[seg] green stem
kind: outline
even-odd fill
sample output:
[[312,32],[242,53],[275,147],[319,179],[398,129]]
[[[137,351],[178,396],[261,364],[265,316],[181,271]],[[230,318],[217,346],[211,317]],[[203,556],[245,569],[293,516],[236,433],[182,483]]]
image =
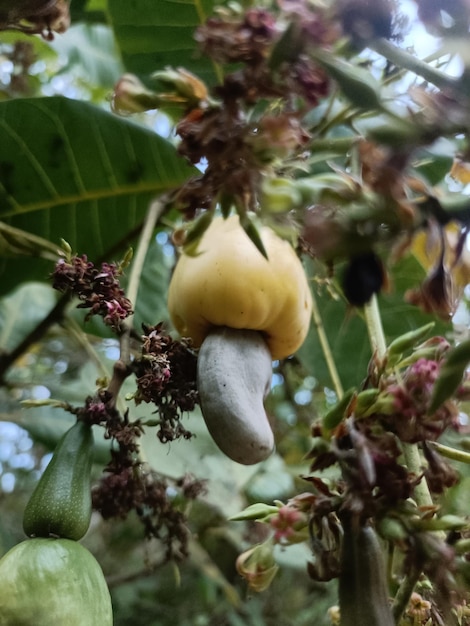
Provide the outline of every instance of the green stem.
[[312,318],[317,331],[320,343],[330,376],[338,399],[342,397],[344,392],[343,388],[336,365],[323,324],[321,316],[315,296],[312,289]]
[[423,78],[428,82],[436,86],[440,89],[447,90],[449,89],[454,90],[457,85],[457,81],[448,75],[393,44],[389,41],[381,38],[374,41],[369,44],[370,48],[390,61],[395,65],[410,71]]
[[[136,306],[139,286],[144,264],[156,225],[166,207],[165,202],[161,199],[151,202],[144,221],[134,257],[132,262],[126,294],[130,301]],[[108,386],[108,390],[116,401],[123,383],[130,373],[129,367],[130,363],[130,339],[132,328],[132,323],[126,320],[122,326],[123,329],[119,338],[120,344],[120,358],[114,363],[113,375]]]
[[[375,295],[365,307],[365,317],[372,349],[380,359],[386,355],[386,345],[380,313]],[[400,619],[408,604],[421,572],[421,568],[415,568],[404,577],[395,597],[392,609],[393,616],[396,624],[400,623]],[[405,463],[409,471],[417,476],[422,474],[420,453],[416,444],[411,444],[402,442],[402,447]],[[414,495],[416,502],[419,507],[428,507],[433,506],[433,501],[426,481],[423,476],[420,481],[416,486],[414,490]]]
[[429,445],[441,455],[452,460],[468,464],[470,464],[470,453],[462,450],[457,449],[434,442],[429,442],[428,446]]
[[[373,351],[380,359],[386,356],[386,343],[380,313],[376,296],[374,295],[369,303],[365,305],[364,312],[371,345]],[[418,447],[414,444],[409,444],[402,442],[403,453],[407,467],[411,472],[417,476],[422,475],[421,464],[421,459]],[[432,506],[433,502],[426,482],[423,476],[420,482],[415,488],[415,498],[418,505],[423,507]]]
[[166,203],[161,199],[152,202],[147,213],[140,235],[135,254],[132,262],[126,294],[130,301],[136,304],[140,280],[145,260],[156,225],[166,208]]
[[[402,449],[406,464],[409,470],[417,476],[422,475],[421,458],[418,445],[402,442]],[[418,506],[423,508],[430,507],[434,505],[425,477],[423,476],[418,484],[414,487],[414,498]]]
[[374,294],[371,300],[364,306],[364,313],[371,346],[373,353],[376,353],[379,358],[383,358],[386,353],[386,343],[380,313],[376,296]]
[[408,605],[411,596],[418,581],[421,574],[421,568],[413,568],[403,580],[397,592],[392,605],[392,613],[395,624],[399,624],[402,616]]
[[[130,301],[136,306],[138,291],[146,257],[150,246],[155,228],[166,208],[166,204],[163,198],[159,198],[151,203],[144,221],[137,246],[135,255],[132,262],[126,294]],[[112,395],[114,402],[121,402],[119,394],[122,386],[125,380],[130,374],[130,340],[132,328],[132,323],[127,321],[123,324],[123,331],[120,337],[120,358],[115,362],[113,370],[113,375],[107,389]],[[141,445],[137,454],[141,464],[147,464],[147,460],[145,452]]]

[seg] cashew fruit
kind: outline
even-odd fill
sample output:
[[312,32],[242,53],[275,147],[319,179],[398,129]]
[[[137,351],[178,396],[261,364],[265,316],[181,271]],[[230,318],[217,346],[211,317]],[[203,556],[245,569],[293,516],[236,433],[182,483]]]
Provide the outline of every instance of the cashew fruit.
[[63,436],[57,445],[51,460],[40,479],[25,509],[23,519],[23,529],[29,537],[59,537],[78,540],[84,536],[88,529],[92,511],[90,481],[93,447],[93,437],[91,426],[78,420]]
[[342,522],[344,532],[341,553],[341,571],[339,582],[340,626],[394,626],[394,622],[389,604],[384,561],[380,544],[373,528],[365,525],[355,527],[350,518],[344,518]]
[[168,298],[168,308],[173,324],[181,335],[192,339],[194,347],[198,348],[212,328],[224,326],[232,328],[258,330],[264,335],[273,359],[284,358],[294,353],[302,344],[308,332],[312,307],[312,300],[308,281],[301,263],[290,243],[280,238],[269,227],[260,227],[259,233],[268,258],[264,257],[250,239],[240,223],[238,215],[226,219],[215,218],[202,236],[196,256],[182,253],[175,268],[169,287]]
[[196,255],[183,251],[178,261],[169,286],[168,307],[174,326],[182,336],[192,338],[194,348],[200,348],[198,360],[198,385],[203,415],[211,435],[221,450],[233,460],[243,464],[255,464],[267,458],[274,448],[274,437],[262,402],[270,388],[272,360],[288,357],[301,346],[308,332],[312,307],[312,299],[307,278],[302,265],[292,246],[267,227],[256,229],[259,246],[255,245],[240,222],[239,215],[225,219],[216,217],[202,234]]
[[198,384],[202,413],[211,436],[222,451],[230,458],[239,463],[248,465],[257,463],[268,457],[274,449],[274,437],[263,404],[263,400],[270,388],[272,373],[271,354],[261,333],[251,330],[242,330],[223,327],[212,330],[204,341],[200,349],[198,359]]
[[112,626],[113,622],[111,599],[103,573],[98,563],[91,553],[77,542],[66,539],[47,539],[39,538],[26,540],[15,546],[0,559],[0,626]]

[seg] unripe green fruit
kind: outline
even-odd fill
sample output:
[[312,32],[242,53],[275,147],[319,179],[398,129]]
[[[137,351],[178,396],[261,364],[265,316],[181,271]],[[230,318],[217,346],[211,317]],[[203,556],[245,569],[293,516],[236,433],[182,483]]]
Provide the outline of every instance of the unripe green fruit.
[[88,530],[92,509],[90,483],[93,447],[93,437],[91,426],[78,420],[64,435],[59,442],[51,460],[35,489],[24,511],[23,526],[25,533],[31,537],[59,537],[77,540],[81,539]]
[[4,555],[0,562],[0,626],[112,626],[113,622],[111,599],[101,568],[91,553],[79,543],[65,539],[29,539],[17,545]]
[[354,527],[350,519],[344,518],[342,526],[344,531],[341,554],[341,573],[339,579],[339,596],[341,617],[340,626],[394,626],[394,622],[389,604],[387,583],[385,575],[385,566],[380,543],[374,530],[368,526],[362,526]]

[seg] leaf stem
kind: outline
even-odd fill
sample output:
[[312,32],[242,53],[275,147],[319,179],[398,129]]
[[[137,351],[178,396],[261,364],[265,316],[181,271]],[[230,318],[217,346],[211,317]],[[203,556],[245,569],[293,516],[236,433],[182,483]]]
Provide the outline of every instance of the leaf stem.
[[3,383],[5,374],[18,358],[30,348],[30,346],[39,341],[51,326],[56,323],[60,322],[63,318],[65,310],[71,300],[71,295],[65,292],[57,301],[55,305],[48,314],[48,315],[39,322],[14,349],[7,353],[3,354],[0,353],[0,384]]
[[315,296],[315,295],[312,289],[312,318],[318,334],[319,340],[327,366],[333,385],[335,392],[339,400],[343,395],[344,391],[329,343]]
[[[370,341],[373,352],[380,358],[384,358],[386,354],[386,343],[377,299],[374,294],[370,302],[365,305],[364,310],[365,317]],[[406,464],[409,470],[418,477],[422,474],[421,465],[421,459],[417,445],[402,442],[402,449]],[[426,507],[434,505],[430,494],[429,489],[424,477],[420,481],[416,486],[414,493],[418,506]]]
[[[386,356],[386,343],[382,325],[380,313],[376,296],[374,295],[370,302],[364,306],[365,317],[372,349],[380,359]],[[406,574],[396,594],[392,608],[393,616],[396,624],[399,624],[402,615],[406,608],[422,570],[420,567],[416,567]],[[422,474],[420,453],[416,444],[411,444],[403,442],[401,443],[406,466],[409,471],[418,477]],[[428,507],[433,505],[432,498],[425,477],[422,476],[420,482],[415,486],[414,495],[418,507]]]
[[454,90],[457,85],[457,81],[448,75],[393,44],[384,38],[381,38],[369,43],[370,48],[390,61],[395,65],[410,71],[423,78],[428,82],[443,90]]
[[437,452],[443,456],[452,460],[468,464],[470,464],[470,453],[465,451],[446,446],[437,442],[428,442],[428,445],[432,446]]
[[[166,206],[164,199],[160,198],[155,200],[150,204],[141,230],[139,239],[137,244],[136,253],[132,262],[126,294],[135,307],[137,300],[139,286],[145,260],[157,222],[165,210]],[[121,388],[125,380],[130,375],[130,338],[133,327],[132,322],[126,320],[122,325],[122,331],[119,338],[120,348],[120,358],[114,363],[113,374],[107,389],[116,402]]]

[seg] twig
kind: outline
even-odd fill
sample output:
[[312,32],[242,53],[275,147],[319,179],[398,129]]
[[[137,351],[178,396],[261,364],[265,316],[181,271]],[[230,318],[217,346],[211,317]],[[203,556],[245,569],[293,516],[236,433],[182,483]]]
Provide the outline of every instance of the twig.
[[64,327],[84,350],[87,355],[96,365],[102,378],[108,379],[111,373],[107,370],[99,356],[91,344],[87,336],[80,327],[78,323],[71,317],[67,317],[63,322]]
[[393,44],[388,40],[381,38],[369,43],[370,48],[390,61],[395,65],[410,71],[423,78],[428,82],[436,86],[440,89],[453,91],[458,85],[456,80],[448,75]]
[[[376,296],[374,295],[370,302],[365,305],[364,312],[372,350],[376,353],[379,358],[383,358],[386,353],[386,343]],[[421,465],[421,459],[417,445],[402,442],[402,449],[406,464],[409,470],[418,477],[422,474]],[[414,493],[417,504],[421,507],[433,506],[433,502],[424,476],[421,481],[416,485]]]
[[[162,198],[151,203],[147,212],[140,235],[135,254],[131,268],[126,294],[131,302],[136,305],[139,286],[145,260],[156,225],[166,208],[166,205]],[[122,326],[122,331],[119,338],[120,348],[120,358],[114,363],[113,374],[107,389],[112,396],[111,405],[115,404],[119,395],[120,390],[125,380],[130,375],[130,338],[132,330],[132,322],[126,320]]]
[[404,612],[408,605],[411,596],[418,581],[421,574],[422,568],[417,567],[410,570],[403,580],[395,596],[392,606],[392,614],[396,625],[398,625]]
[[[370,302],[365,306],[365,316],[371,344],[373,350],[379,357],[384,357],[386,353],[386,343],[376,296],[374,295]],[[398,624],[402,615],[406,608],[422,570],[422,567],[416,567],[407,573],[403,579],[395,597],[392,607],[393,616],[396,624]],[[407,469],[418,477],[422,474],[421,465],[421,458],[417,445],[403,442],[401,443]],[[419,507],[426,507],[433,506],[433,501],[424,475],[415,487],[414,491],[414,495],[416,502]]]
[[315,296],[312,289],[312,317],[318,336],[320,343],[327,365],[328,370],[333,384],[334,389],[338,398],[342,397],[344,392],[343,388],[329,343]]
[[5,354],[0,354],[0,384],[4,382],[4,377],[7,371],[19,357],[23,354],[35,343],[40,340],[52,325],[59,323],[63,318],[65,310],[71,299],[71,294],[65,293],[59,299],[48,315],[39,322],[13,350]]

